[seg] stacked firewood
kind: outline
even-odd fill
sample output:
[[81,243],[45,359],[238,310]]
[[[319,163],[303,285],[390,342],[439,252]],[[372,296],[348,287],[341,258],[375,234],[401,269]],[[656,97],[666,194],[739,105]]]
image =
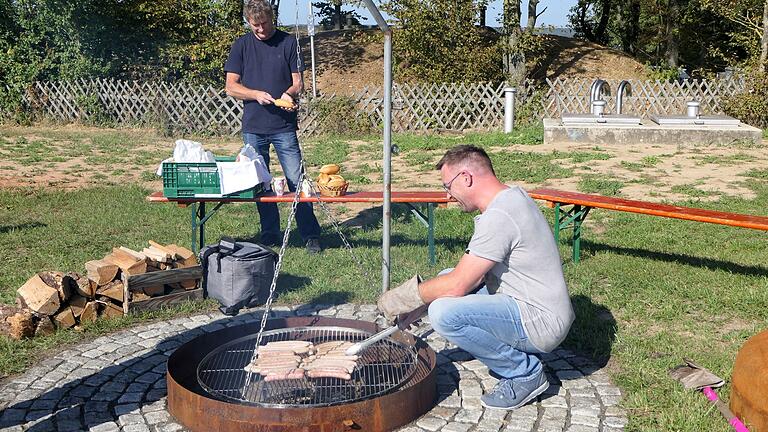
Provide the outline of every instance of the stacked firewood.
[[144,288],[139,292],[133,292],[126,296],[125,282],[132,276],[152,272],[197,266],[195,254],[187,249],[173,244],[163,245],[149,240],[149,246],[139,251],[117,246],[103,258],[85,263],[86,274],[47,271],[36,274],[17,290],[16,306],[0,305],[0,334],[6,334],[15,339],[51,333],[57,328],[71,328],[104,317],[123,316],[126,302],[145,300],[178,289],[190,290],[197,287],[197,281],[193,279],[172,284],[161,284]]

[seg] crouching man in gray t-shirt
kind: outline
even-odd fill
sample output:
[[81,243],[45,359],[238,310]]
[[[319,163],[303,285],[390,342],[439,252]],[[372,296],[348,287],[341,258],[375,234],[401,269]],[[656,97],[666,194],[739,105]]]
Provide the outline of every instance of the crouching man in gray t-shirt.
[[441,272],[436,278],[422,282],[417,276],[400,286],[382,295],[378,302],[379,308],[389,319],[427,304],[430,321],[435,330],[449,341],[473,355],[501,378],[495,389],[481,397],[483,406],[504,409],[515,409],[525,404],[546,390],[549,384],[541,362],[536,354],[550,352],[564,340],[574,319],[574,314],[563,275],[559,254],[548,224],[537,206],[522,188],[503,185],[495,175],[491,162],[485,151],[477,147],[462,145],[449,150],[438,163],[444,187],[466,212],[481,211],[474,219],[475,229],[465,253],[455,268]]

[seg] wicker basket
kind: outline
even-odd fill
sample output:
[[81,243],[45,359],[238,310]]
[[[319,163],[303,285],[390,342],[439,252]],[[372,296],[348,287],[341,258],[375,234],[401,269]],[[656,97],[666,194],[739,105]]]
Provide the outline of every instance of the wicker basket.
[[350,182],[346,182],[341,186],[330,186],[323,184],[317,184],[318,190],[322,196],[333,197],[343,196],[346,192]]

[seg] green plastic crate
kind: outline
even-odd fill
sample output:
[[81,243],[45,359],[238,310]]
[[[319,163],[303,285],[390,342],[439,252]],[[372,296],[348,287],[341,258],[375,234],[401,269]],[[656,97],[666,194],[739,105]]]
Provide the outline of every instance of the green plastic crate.
[[[163,184],[163,192],[165,197],[174,198],[215,197],[220,196],[220,185],[217,164],[208,162],[200,163],[185,163],[165,162],[162,170]],[[247,199],[256,197],[263,192],[263,185],[259,184],[254,188],[223,196],[227,198],[238,198]],[[215,156],[218,162],[231,162],[236,161],[234,157]]]

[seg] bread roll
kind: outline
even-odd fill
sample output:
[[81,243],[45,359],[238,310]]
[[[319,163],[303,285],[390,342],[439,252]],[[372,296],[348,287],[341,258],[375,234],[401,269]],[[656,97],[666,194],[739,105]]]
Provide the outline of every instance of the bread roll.
[[340,187],[347,183],[346,182],[341,176],[332,176],[330,180],[328,181],[326,185],[330,187]]
[[325,184],[329,182],[331,178],[328,174],[322,173],[318,176],[317,183],[320,184]]
[[331,174],[336,174],[340,171],[340,167],[338,165],[334,164],[328,164],[320,167],[319,171],[324,174],[333,175]]
[[274,99],[274,104],[279,107],[288,108],[294,108],[294,104],[286,100],[282,99]]

